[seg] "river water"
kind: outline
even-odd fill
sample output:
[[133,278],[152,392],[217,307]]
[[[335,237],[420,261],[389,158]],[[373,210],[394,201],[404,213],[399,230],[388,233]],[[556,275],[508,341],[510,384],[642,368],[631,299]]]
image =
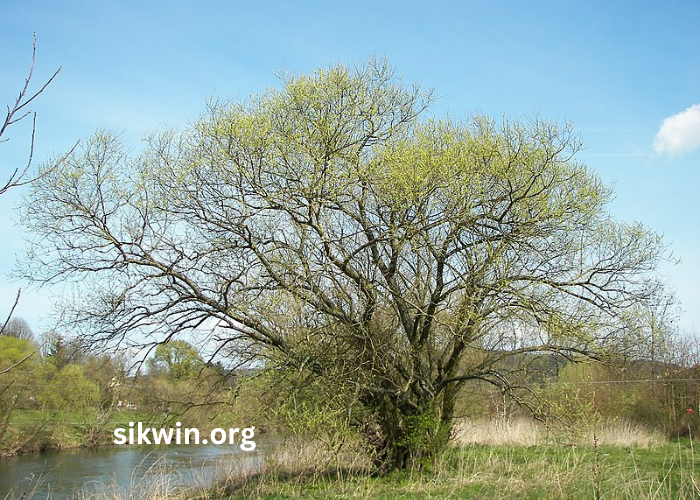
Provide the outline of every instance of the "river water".
[[207,487],[231,470],[242,469],[250,470],[258,466],[261,452],[260,445],[254,453],[242,451],[238,446],[212,445],[143,446],[117,445],[91,449],[79,449],[20,456],[0,460],[0,499],[44,500],[48,498],[58,500],[88,496],[103,499],[119,497],[137,498],[155,490],[172,492],[180,488]]

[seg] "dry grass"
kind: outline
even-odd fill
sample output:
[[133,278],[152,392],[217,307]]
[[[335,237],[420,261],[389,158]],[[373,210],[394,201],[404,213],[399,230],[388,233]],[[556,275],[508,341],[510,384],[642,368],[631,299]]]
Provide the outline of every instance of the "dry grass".
[[110,483],[94,482],[87,483],[80,491],[75,492],[74,497],[79,500],[162,500],[175,497],[180,483],[180,478],[176,472],[167,469],[164,457],[151,464],[142,476],[138,475],[139,468],[144,466],[143,464],[135,469],[128,484],[120,485],[114,482]]
[[[264,459],[258,454],[253,455],[247,454],[243,455],[232,455],[216,463],[212,468],[204,469],[196,473],[191,474],[186,479],[187,488],[182,488],[178,490],[177,498],[188,499],[225,498],[227,492],[236,489],[238,485],[247,484],[259,476]],[[171,496],[169,500],[174,500]]]
[[249,494],[273,491],[281,484],[312,484],[319,481],[324,482],[329,480],[341,484],[343,480],[351,477],[366,476],[371,469],[370,459],[361,449],[358,442],[331,443],[318,438],[291,437],[277,442],[267,444],[265,455],[261,456],[255,467],[224,470],[212,489],[211,481],[208,488],[201,489],[201,495],[193,495],[199,498],[212,498],[212,491],[218,492],[213,497],[227,496],[244,490]]
[[[604,424],[598,429],[597,434],[598,443],[602,445],[625,447],[648,447],[660,445],[667,443],[668,439],[660,432],[642,424],[633,423],[623,420],[616,421]],[[589,436],[589,442],[593,437]]]
[[455,443],[460,446],[472,444],[503,446],[511,445],[532,446],[544,443],[545,435],[540,425],[531,419],[494,419],[462,420],[455,425]]
[[540,423],[528,418],[519,418],[515,419],[494,419],[462,420],[455,427],[455,443],[459,446],[474,444],[498,446],[516,445],[521,446],[534,446],[564,441],[572,441],[576,444],[591,445],[596,439],[598,445],[605,445],[625,447],[646,447],[664,444],[668,441],[661,433],[641,424],[637,424],[622,420],[611,421],[600,424],[596,429],[577,432],[569,430],[563,431],[546,427]]

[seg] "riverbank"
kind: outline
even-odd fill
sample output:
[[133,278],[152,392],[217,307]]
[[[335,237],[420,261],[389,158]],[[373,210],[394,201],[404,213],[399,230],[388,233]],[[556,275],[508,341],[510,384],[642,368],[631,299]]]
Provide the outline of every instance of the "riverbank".
[[[113,447],[78,458],[76,452],[60,453],[58,463],[77,473],[75,493],[86,500],[113,500],[147,498],[152,500],[295,499],[367,498],[375,500],[448,498],[511,499],[521,500],[550,498],[663,500],[700,498],[700,458],[697,454],[697,441],[685,438],[671,442],[647,429],[619,422],[598,428],[592,438],[584,433],[578,435],[577,442],[562,442],[571,436],[547,434],[532,420],[463,422],[455,443],[433,467],[398,472],[382,477],[371,477],[367,456],[357,447],[328,447],[328,441],[296,438],[268,440],[253,455],[221,447],[162,447],[156,450],[173,458],[163,461],[153,454],[153,448]],[[8,498],[39,499],[26,486]],[[111,476],[117,471],[126,476],[126,481],[118,482]],[[101,454],[110,455],[109,461],[100,466]],[[147,473],[133,480],[136,469]],[[99,474],[106,474],[109,479],[94,479]]]
[[242,467],[255,468],[260,458],[259,452],[244,452],[236,447],[212,445],[150,446],[129,445],[125,446],[105,446],[23,455],[0,460],[0,499],[9,500],[72,500],[76,499],[127,500],[155,500],[180,497],[180,493],[197,489],[205,490],[215,485],[222,477],[230,477],[233,470],[238,470]]
[[[435,467],[427,471],[412,470],[394,473],[383,477],[373,477],[365,471],[316,461],[318,455],[301,448],[266,457],[259,468],[244,467],[243,461],[252,458],[246,454],[208,468],[182,462],[153,467],[147,475],[123,483],[91,481],[75,494],[86,500],[124,500],[136,498],[155,500],[213,500],[236,499],[256,500],[309,499],[321,500],[362,498],[371,500],[422,499],[538,500],[560,498],[575,500],[593,499],[676,500],[696,499],[700,497],[700,475],[694,445],[688,440],[647,447],[536,445],[470,445],[451,449]],[[40,500],[41,494],[32,495],[32,488],[17,489],[8,499]],[[184,484],[183,467],[189,467],[195,478]]]
[[137,421],[146,423],[161,424],[167,419],[162,413],[158,414],[130,411],[115,411],[101,415],[89,414],[84,412],[72,411],[14,410],[4,432],[0,442],[0,459],[30,453],[112,445],[114,438],[113,432],[116,427],[128,427],[128,423]]

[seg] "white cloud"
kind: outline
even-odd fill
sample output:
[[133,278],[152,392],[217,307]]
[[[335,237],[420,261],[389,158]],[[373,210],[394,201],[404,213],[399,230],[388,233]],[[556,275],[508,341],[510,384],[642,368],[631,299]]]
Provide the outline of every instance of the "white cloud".
[[684,111],[667,118],[662,122],[661,127],[656,136],[654,144],[654,148],[657,153],[684,153],[700,147],[700,104],[695,104]]

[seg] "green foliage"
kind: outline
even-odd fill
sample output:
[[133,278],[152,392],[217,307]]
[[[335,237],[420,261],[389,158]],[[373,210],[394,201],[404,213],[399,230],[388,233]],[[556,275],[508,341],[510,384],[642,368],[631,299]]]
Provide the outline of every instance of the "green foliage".
[[43,393],[41,399],[44,404],[48,407],[56,410],[95,411],[99,406],[99,396],[100,392],[97,384],[86,377],[81,366],[73,364],[69,364],[56,371]]
[[12,411],[17,406],[28,406],[37,392],[31,388],[36,379],[42,362],[36,345],[31,340],[0,335],[0,371],[4,372],[0,374],[0,439],[5,430]]
[[267,370],[256,375],[246,386],[252,389],[262,407],[258,417],[265,414],[269,426],[283,436],[287,436],[315,441],[322,445],[324,453],[330,458],[338,456],[344,446],[348,444],[355,444],[358,434],[352,425],[357,419],[362,420],[362,409],[354,399],[346,392],[339,390],[338,386],[326,384],[308,372],[305,377],[298,377],[291,373],[278,370]]
[[447,444],[451,436],[451,425],[443,421],[433,407],[419,414],[402,418],[404,427],[402,437],[396,440],[397,445],[402,446],[414,451],[411,458],[411,467],[428,468],[435,466],[443,458],[443,454],[447,449]]
[[34,354],[27,366],[19,369],[24,371],[33,369],[40,357],[37,351],[36,345],[32,340],[3,335],[0,335],[0,370],[4,370],[18,363],[23,359]]
[[18,452],[103,442],[106,424],[112,411],[115,392],[122,377],[118,359],[88,354],[81,349],[76,341],[65,341],[54,335],[42,357],[38,344],[31,341],[0,335],[0,370],[7,370],[0,374],[0,454],[12,454]]
[[178,340],[173,340],[157,346],[154,355],[147,363],[150,369],[156,372],[161,371],[171,380],[176,381],[196,378],[205,365],[196,349],[186,341]]

